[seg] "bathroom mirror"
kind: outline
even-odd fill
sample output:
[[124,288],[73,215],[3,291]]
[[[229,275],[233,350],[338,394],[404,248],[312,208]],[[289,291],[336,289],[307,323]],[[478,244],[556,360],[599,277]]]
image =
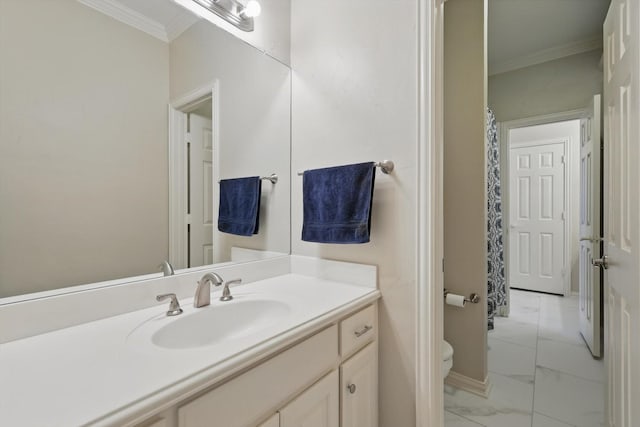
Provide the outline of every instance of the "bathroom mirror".
[[[158,274],[161,261],[171,260],[176,269],[289,254],[290,248],[290,68],[205,20],[199,19],[170,0],[35,0],[1,0],[0,5],[0,304],[41,295],[32,293],[102,282]],[[262,181],[259,233],[247,238],[217,232],[218,179],[277,174],[278,182]]]

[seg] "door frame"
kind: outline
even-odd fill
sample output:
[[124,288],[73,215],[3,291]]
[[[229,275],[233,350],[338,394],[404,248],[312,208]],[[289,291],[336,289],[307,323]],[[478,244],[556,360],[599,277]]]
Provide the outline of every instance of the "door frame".
[[443,104],[444,0],[419,0],[417,22],[418,64],[417,71],[418,86],[417,105],[417,140],[416,156],[417,178],[416,187],[417,213],[415,221],[417,230],[415,312],[414,322],[415,356],[415,411],[416,427],[442,427],[444,423],[444,383],[442,373],[442,354],[444,298],[443,293],[443,198]]
[[212,98],[212,115],[211,119],[213,124],[212,134],[213,166],[213,181],[218,182],[219,166],[218,162],[219,132],[219,83],[217,79],[171,101],[168,106],[168,176],[169,196],[168,200],[169,224],[169,261],[175,269],[187,268],[187,251],[188,239],[186,226],[188,222],[187,209],[187,154],[184,144],[187,132],[187,125],[184,115],[190,108],[208,98]]
[[[502,200],[505,236],[504,240],[504,254],[505,276],[507,283],[507,292],[509,292],[510,262],[509,228],[510,220],[510,187],[509,176],[510,170],[509,151],[510,147],[509,132],[513,129],[524,127],[556,123],[565,121],[578,120],[588,116],[588,111],[583,108],[567,111],[500,122],[497,124],[499,135],[501,178],[503,193]],[[575,159],[567,143],[565,141],[565,218],[573,218],[573,211],[569,202],[575,190],[570,186],[570,178],[573,172]],[[572,255],[570,240],[571,221],[565,219],[564,229],[565,235],[565,259],[564,296],[571,296],[571,267],[570,263]]]

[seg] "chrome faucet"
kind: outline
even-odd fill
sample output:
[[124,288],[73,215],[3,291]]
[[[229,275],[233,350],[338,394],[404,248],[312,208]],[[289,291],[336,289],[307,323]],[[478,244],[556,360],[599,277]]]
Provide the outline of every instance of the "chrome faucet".
[[198,308],[210,305],[210,289],[209,282],[215,286],[219,286],[223,284],[223,280],[216,272],[211,272],[204,275],[198,283],[198,286],[194,298],[194,307]]
[[172,266],[169,262],[165,260],[160,264],[157,268],[162,270],[165,277],[167,276],[171,276],[175,274]]

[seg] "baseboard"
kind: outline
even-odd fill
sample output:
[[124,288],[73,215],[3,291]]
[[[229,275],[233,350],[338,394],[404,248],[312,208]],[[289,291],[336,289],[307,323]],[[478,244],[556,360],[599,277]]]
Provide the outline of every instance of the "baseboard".
[[454,387],[480,396],[486,398],[488,397],[491,390],[491,384],[488,375],[483,382],[452,371],[448,375],[445,380],[445,384],[449,385]]

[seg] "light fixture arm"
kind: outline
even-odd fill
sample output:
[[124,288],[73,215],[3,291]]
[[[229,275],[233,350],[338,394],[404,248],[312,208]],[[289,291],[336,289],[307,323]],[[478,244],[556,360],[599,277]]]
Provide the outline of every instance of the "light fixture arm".
[[256,0],[251,0],[245,5],[237,0],[173,0],[177,3],[200,16],[210,21],[215,23],[215,17],[211,16],[213,14],[240,29],[246,32],[250,32],[254,30],[254,17],[260,13],[261,8]]

